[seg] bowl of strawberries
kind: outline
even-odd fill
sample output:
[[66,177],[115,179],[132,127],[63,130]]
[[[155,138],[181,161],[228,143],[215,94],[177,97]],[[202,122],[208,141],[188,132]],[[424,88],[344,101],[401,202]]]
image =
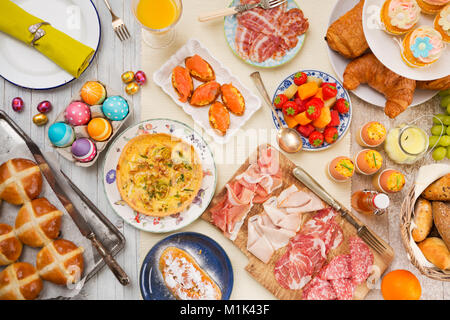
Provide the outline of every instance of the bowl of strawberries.
[[[274,94],[272,102],[277,112],[280,119],[284,126],[296,129],[301,135],[303,142],[303,150],[308,151],[319,151],[329,148],[342,139],[350,127],[352,116],[352,107],[350,97],[348,93],[340,82],[332,76],[324,72],[315,70],[304,70],[292,74],[280,83]],[[275,117],[272,113],[272,117],[276,127],[280,129]]]

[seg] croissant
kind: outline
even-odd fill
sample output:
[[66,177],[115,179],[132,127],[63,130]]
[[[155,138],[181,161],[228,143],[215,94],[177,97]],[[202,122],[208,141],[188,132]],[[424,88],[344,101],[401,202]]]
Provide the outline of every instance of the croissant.
[[325,38],[330,48],[347,58],[352,59],[361,56],[369,47],[364,34],[362,20],[362,13],[364,4],[364,0],[361,0],[356,6],[330,25],[327,31],[326,38]]
[[421,89],[432,90],[437,90],[441,91],[445,90],[450,89],[450,75],[446,76],[446,77],[430,81],[417,81],[417,88]]
[[416,81],[408,79],[398,75],[387,68],[371,53],[354,60],[348,64],[344,73],[344,87],[349,90],[355,90],[361,83],[366,83],[377,91],[385,95],[387,101],[385,107],[385,114],[391,118],[395,118],[407,108],[412,102],[414,93],[416,86]]

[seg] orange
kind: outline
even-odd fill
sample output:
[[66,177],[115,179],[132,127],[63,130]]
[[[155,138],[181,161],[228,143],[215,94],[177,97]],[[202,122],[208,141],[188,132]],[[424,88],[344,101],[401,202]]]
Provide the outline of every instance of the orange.
[[103,103],[106,97],[106,90],[104,86],[98,82],[96,81],[87,81],[83,86],[80,92],[81,97],[83,101],[90,105],[97,105]]
[[381,290],[384,300],[419,300],[421,296],[421,286],[419,281],[415,275],[409,271],[400,269],[392,271],[385,275],[381,283]]

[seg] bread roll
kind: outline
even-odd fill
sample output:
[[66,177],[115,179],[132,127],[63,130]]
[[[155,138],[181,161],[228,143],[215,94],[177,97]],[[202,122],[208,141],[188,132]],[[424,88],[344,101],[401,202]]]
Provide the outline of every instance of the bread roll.
[[16,218],[15,224],[16,234],[22,243],[32,247],[41,247],[59,236],[62,212],[55,207],[45,198],[40,198],[29,202],[25,203],[19,211]]
[[434,237],[430,237],[419,243],[418,245],[427,260],[434,264],[437,267],[442,270],[450,269],[450,252],[445,244],[442,239]]
[[27,159],[18,158],[7,161],[0,166],[0,198],[12,204],[17,205],[23,204],[24,202],[32,200],[38,197],[42,189],[42,178],[39,167],[32,161]]
[[12,227],[6,224],[0,224],[0,266],[10,264],[18,260],[22,252],[22,244],[17,238]]
[[0,273],[0,300],[32,300],[37,298],[43,288],[43,284],[34,266],[28,263],[19,262],[10,265]]
[[415,208],[414,215],[414,219],[413,221],[415,226],[412,232],[412,236],[414,241],[418,242],[423,241],[427,237],[431,230],[433,225],[433,221],[432,208],[431,204],[427,199],[419,198],[416,203]]
[[450,248],[450,206],[447,204],[442,202],[434,201],[432,204],[434,222],[437,229],[444,242],[447,246],[447,248]]
[[423,197],[429,200],[444,201],[450,201],[450,174],[446,174],[448,175],[444,176],[436,181],[426,188],[422,194],[422,198]]
[[56,240],[49,243],[37,254],[36,266],[42,279],[61,285],[64,285],[78,282],[81,278],[84,267],[83,253],[84,249],[67,240],[62,239]]

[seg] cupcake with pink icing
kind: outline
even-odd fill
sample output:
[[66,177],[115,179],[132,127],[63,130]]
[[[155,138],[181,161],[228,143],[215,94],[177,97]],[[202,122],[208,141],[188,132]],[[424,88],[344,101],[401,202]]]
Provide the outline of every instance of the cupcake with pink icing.
[[448,43],[450,42],[450,4],[447,4],[436,16],[434,22],[434,28],[441,34],[444,41]]
[[450,3],[450,0],[417,0],[418,3],[423,13],[428,14],[432,14],[432,15],[436,14],[446,6],[446,5]]
[[430,26],[422,26],[410,31],[405,37],[402,44],[402,57],[406,64],[412,67],[418,68],[430,65],[438,60],[441,56],[445,48],[445,45],[443,41],[442,36],[437,30]]
[[380,15],[381,19],[384,26],[384,30],[391,34],[397,35],[401,35],[406,33],[412,29],[416,25],[420,18],[421,10],[416,0],[388,0],[384,2]]

